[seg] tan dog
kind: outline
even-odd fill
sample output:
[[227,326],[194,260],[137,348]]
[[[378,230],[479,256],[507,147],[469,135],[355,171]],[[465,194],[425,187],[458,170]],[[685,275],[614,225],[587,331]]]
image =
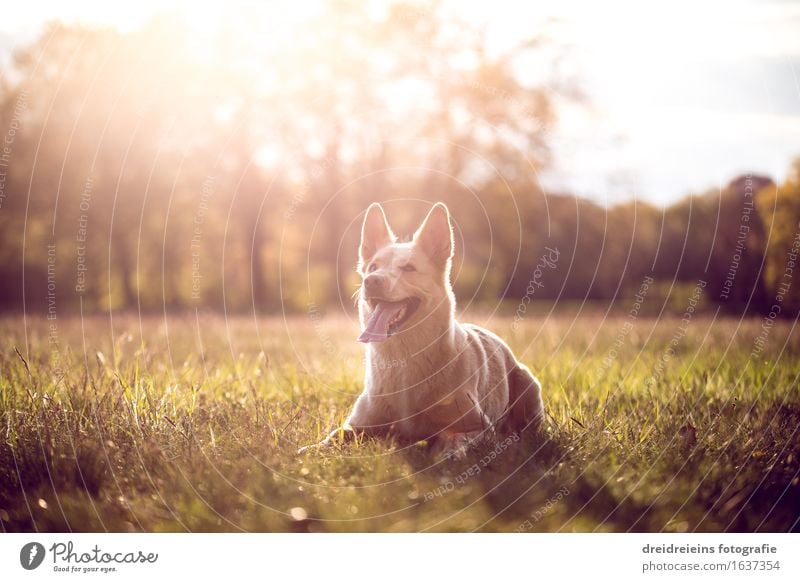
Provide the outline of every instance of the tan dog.
[[436,203],[410,242],[398,242],[387,222],[382,207],[375,202],[367,210],[363,224],[358,270],[363,279],[360,291],[359,313],[363,331],[358,340],[367,344],[365,386],[344,426],[334,431],[319,445],[325,445],[336,439],[360,433],[377,436],[390,435],[409,441],[436,440],[451,454],[462,454],[471,442],[487,434],[518,431],[538,424],[544,414],[540,384],[524,364],[520,363],[503,340],[485,329],[455,321],[455,300],[450,281],[454,244],[449,212],[444,204]]

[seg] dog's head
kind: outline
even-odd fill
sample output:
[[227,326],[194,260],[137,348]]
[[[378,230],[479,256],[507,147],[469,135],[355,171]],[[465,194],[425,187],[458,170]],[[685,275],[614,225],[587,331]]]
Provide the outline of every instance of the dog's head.
[[384,341],[427,320],[438,320],[433,314],[445,312],[451,313],[453,309],[453,297],[449,281],[454,245],[449,211],[443,203],[435,204],[410,242],[398,242],[387,221],[382,207],[374,202],[368,209],[364,218],[359,256],[358,271],[362,278],[359,307],[364,330],[358,340],[366,343]]

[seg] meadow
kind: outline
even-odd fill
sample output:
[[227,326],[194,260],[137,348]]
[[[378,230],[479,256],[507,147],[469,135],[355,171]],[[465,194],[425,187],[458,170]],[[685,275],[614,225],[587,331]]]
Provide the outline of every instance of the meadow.
[[252,318],[213,315],[26,318],[19,316],[0,318],[0,525],[3,531],[609,531],[795,531],[800,529],[800,392],[800,343],[791,320],[764,326],[762,318],[733,319],[709,312],[690,319],[572,311],[528,315],[514,326],[512,318],[475,313],[465,319],[487,325],[504,337],[542,381],[548,418],[538,433],[481,445],[464,460],[442,459],[424,442],[408,447],[389,441],[362,441],[307,455],[296,455],[297,447],[317,441],[343,419],[362,386],[364,361],[355,321],[342,317],[305,316]]

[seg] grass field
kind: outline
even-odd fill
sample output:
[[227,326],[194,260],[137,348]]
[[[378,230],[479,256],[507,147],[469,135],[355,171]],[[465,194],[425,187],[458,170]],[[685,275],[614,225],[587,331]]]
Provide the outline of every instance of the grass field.
[[441,460],[422,443],[405,449],[388,442],[369,441],[318,454],[296,456],[297,446],[315,442],[342,419],[362,386],[363,356],[353,321],[299,316],[287,320],[203,317],[56,319],[9,317],[0,320],[0,431],[0,524],[5,531],[782,531],[800,529],[800,393],[800,343],[791,321],[764,328],[760,319],[737,320],[698,315],[687,325],[676,317],[656,319],[563,315],[527,318],[513,333],[510,319],[473,317],[505,337],[542,380],[548,419],[541,433],[482,447],[465,460]]

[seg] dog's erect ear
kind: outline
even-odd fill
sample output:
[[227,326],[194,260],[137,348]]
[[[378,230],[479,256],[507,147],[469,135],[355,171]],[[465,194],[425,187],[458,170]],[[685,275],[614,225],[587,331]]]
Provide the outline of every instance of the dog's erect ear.
[[374,203],[369,206],[366,212],[362,228],[361,242],[359,252],[359,265],[363,266],[370,260],[379,249],[387,245],[395,242],[396,238],[389,225],[382,207],[379,203]]
[[414,235],[413,240],[415,244],[421,248],[437,266],[444,267],[453,256],[454,250],[453,232],[448,207],[444,204],[439,202],[434,205],[421,225]]

